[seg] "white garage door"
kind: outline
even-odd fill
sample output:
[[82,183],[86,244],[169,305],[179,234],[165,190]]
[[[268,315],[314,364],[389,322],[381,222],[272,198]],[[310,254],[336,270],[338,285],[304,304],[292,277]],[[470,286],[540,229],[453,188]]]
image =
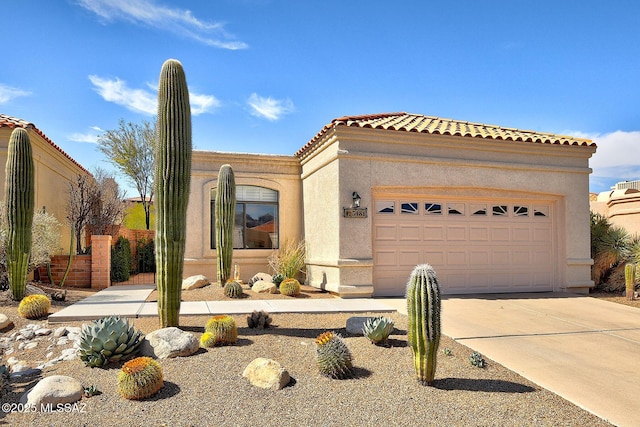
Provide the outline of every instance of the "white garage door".
[[552,205],[545,202],[492,200],[481,201],[443,200],[438,198],[408,196],[401,198],[376,199],[373,217],[374,295],[403,295],[408,277],[416,264],[429,263],[435,268],[443,294],[551,291],[554,272],[553,262]]

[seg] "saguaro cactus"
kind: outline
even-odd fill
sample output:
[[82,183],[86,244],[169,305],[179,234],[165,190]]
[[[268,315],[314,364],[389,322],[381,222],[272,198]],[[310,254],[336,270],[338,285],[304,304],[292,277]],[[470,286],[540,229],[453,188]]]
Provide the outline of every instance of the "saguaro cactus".
[[34,210],[34,170],[31,145],[27,131],[21,128],[15,128],[11,134],[8,149],[8,156],[6,166],[5,193],[5,205],[7,218],[8,234],[6,241],[7,270],[12,298],[19,301],[25,296],[26,288],[26,281],[32,238],[31,230]]
[[415,368],[418,381],[425,385],[430,385],[434,382],[437,360],[437,354],[441,332],[440,315],[441,309],[440,292],[436,275],[432,267],[426,263],[415,267],[408,282],[406,295],[408,308],[408,341],[413,351]]
[[215,202],[215,219],[217,266],[217,279],[220,286],[224,286],[231,274],[233,251],[233,236],[235,215],[236,197],[235,181],[233,169],[230,165],[226,164],[221,166],[218,176],[217,191]]
[[185,75],[181,62],[169,58],[163,65],[159,78],[157,140],[154,148],[155,164],[156,227],[155,249],[157,272],[156,278],[158,294],[158,309],[161,327],[178,326],[181,296],[181,287],[185,247],[186,212],[190,189],[192,145],[191,118],[188,89]]
[[635,273],[636,265],[632,263],[627,263],[625,266],[625,284],[626,296],[627,300],[634,300],[635,284]]

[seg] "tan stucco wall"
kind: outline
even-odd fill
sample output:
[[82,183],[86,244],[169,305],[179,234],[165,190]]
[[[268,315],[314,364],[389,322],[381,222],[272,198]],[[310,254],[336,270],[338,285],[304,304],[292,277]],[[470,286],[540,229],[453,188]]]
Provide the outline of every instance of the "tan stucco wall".
[[[206,151],[193,151],[191,189],[187,214],[187,230],[184,277],[202,273],[214,282],[216,277],[216,251],[210,248],[211,222],[210,195],[212,189],[216,188],[219,168],[224,164],[230,164],[234,171],[236,185],[250,185],[263,187],[279,191],[279,240],[281,244],[287,240],[300,240],[303,234],[302,217],[302,194],[300,176],[300,165],[296,157],[288,156],[264,155],[240,153],[226,153]],[[235,249],[233,261],[238,263],[241,273],[241,279],[246,282],[256,273],[261,271],[272,273],[268,270],[267,257],[272,253],[272,249]]]
[[612,224],[624,228],[629,234],[636,234],[640,235],[640,191],[629,189],[624,190],[620,190],[605,192],[599,194],[597,200],[590,202],[590,207],[593,212],[606,216]]
[[[357,191],[362,198],[362,206],[371,209],[374,191],[389,191],[401,194],[416,190],[428,195],[438,191],[449,194],[453,191],[467,196],[482,195],[506,197],[527,195],[553,202],[557,258],[555,290],[584,290],[593,285],[590,277],[588,176],[590,172],[587,161],[595,151],[595,147],[578,147],[419,134],[415,133],[337,127],[327,133],[313,152],[302,160],[303,189],[305,201],[305,232],[309,247],[308,268],[311,284],[342,294],[365,295],[371,293],[373,276],[371,211],[367,219],[351,219],[342,217],[342,207],[350,207],[352,191]],[[309,209],[308,199],[321,200],[327,210]],[[314,235],[324,236],[325,241],[315,240]]]
[[[35,209],[40,210],[46,206],[46,211],[56,217],[61,224],[60,253],[68,253],[70,238],[70,228],[66,220],[66,208],[68,201],[68,195],[69,183],[75,180],[78,174],[86,174],[87,172],[74,163],[35,132],[31,129],[27,129],[31,141],[35,172]],[[0,199],[4,201],[5,170],[7,157],[8,144],[12,129],[4,127],[0,129],[0,182],[2,193]]]

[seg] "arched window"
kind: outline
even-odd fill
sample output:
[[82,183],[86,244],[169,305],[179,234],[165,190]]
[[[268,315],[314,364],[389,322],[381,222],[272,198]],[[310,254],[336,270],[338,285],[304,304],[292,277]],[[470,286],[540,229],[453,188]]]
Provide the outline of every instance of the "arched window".
[[[279,242],[278,232],[279,228],[278,213],[278,191],[262,187],[254,186],[238,185],[236,189],[236,202],[234,236],[234,249],[267,249],[278,248]],[[217,189],[213,188],[211,192],[211,248],[215,250],[215,198]]]

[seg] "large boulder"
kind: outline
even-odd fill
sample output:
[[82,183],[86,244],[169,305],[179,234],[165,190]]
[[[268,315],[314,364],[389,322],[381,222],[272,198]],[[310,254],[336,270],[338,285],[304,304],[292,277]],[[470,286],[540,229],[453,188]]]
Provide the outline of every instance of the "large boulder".
[[257,293],[268,293],[273,294],[277,293],[277,287],[274,283],[261,280],[255,282],[252,287],[251,290]]
[[278,362],[271,359],[263,358],[257,358],[252,361],[245,369],[243,373],[243,377],[247,378],[254,386],[266,389],[272,389],[279,390],[286,386],[290,381],[290,375]]
[[13,326],[13,322],[8,318],[8,316],[2,313],[0,313],[0,330]]
[[362,329],[365,323],[369,317],[355,316],[347,319],[346,326],[346,333],[353,335],[363,335]]
[[52,404],[54,408],[58,404],[65,404],[74,403],[80,400],[84,394],[84,390],[82,384],[74,378],[67,376],[57,375],[53,375],[40,380],[32,389],[23,394],[21,399],[21,403],[26,404],[30,407],[34,406],[39,410],[42,405]]
[[254,286],[252,285],[259,281],[272,282],[272,276],[268,274],[263,272],[260,272],[255,275],[252,278],[249,282],[249,286]]
[[182,280],[182,290],[190,290],[194,289],[201,288],[210,284],[210,282],[206,276],[202,275],[194,275]]
[[189,356],[196,352],[199,348],[199,341],[193,334],[183,331],[175,327],[170,327],[154,331],[146,335],[139,348],[140,355],[145,356],[162,359],[173,358],[181,356]]

